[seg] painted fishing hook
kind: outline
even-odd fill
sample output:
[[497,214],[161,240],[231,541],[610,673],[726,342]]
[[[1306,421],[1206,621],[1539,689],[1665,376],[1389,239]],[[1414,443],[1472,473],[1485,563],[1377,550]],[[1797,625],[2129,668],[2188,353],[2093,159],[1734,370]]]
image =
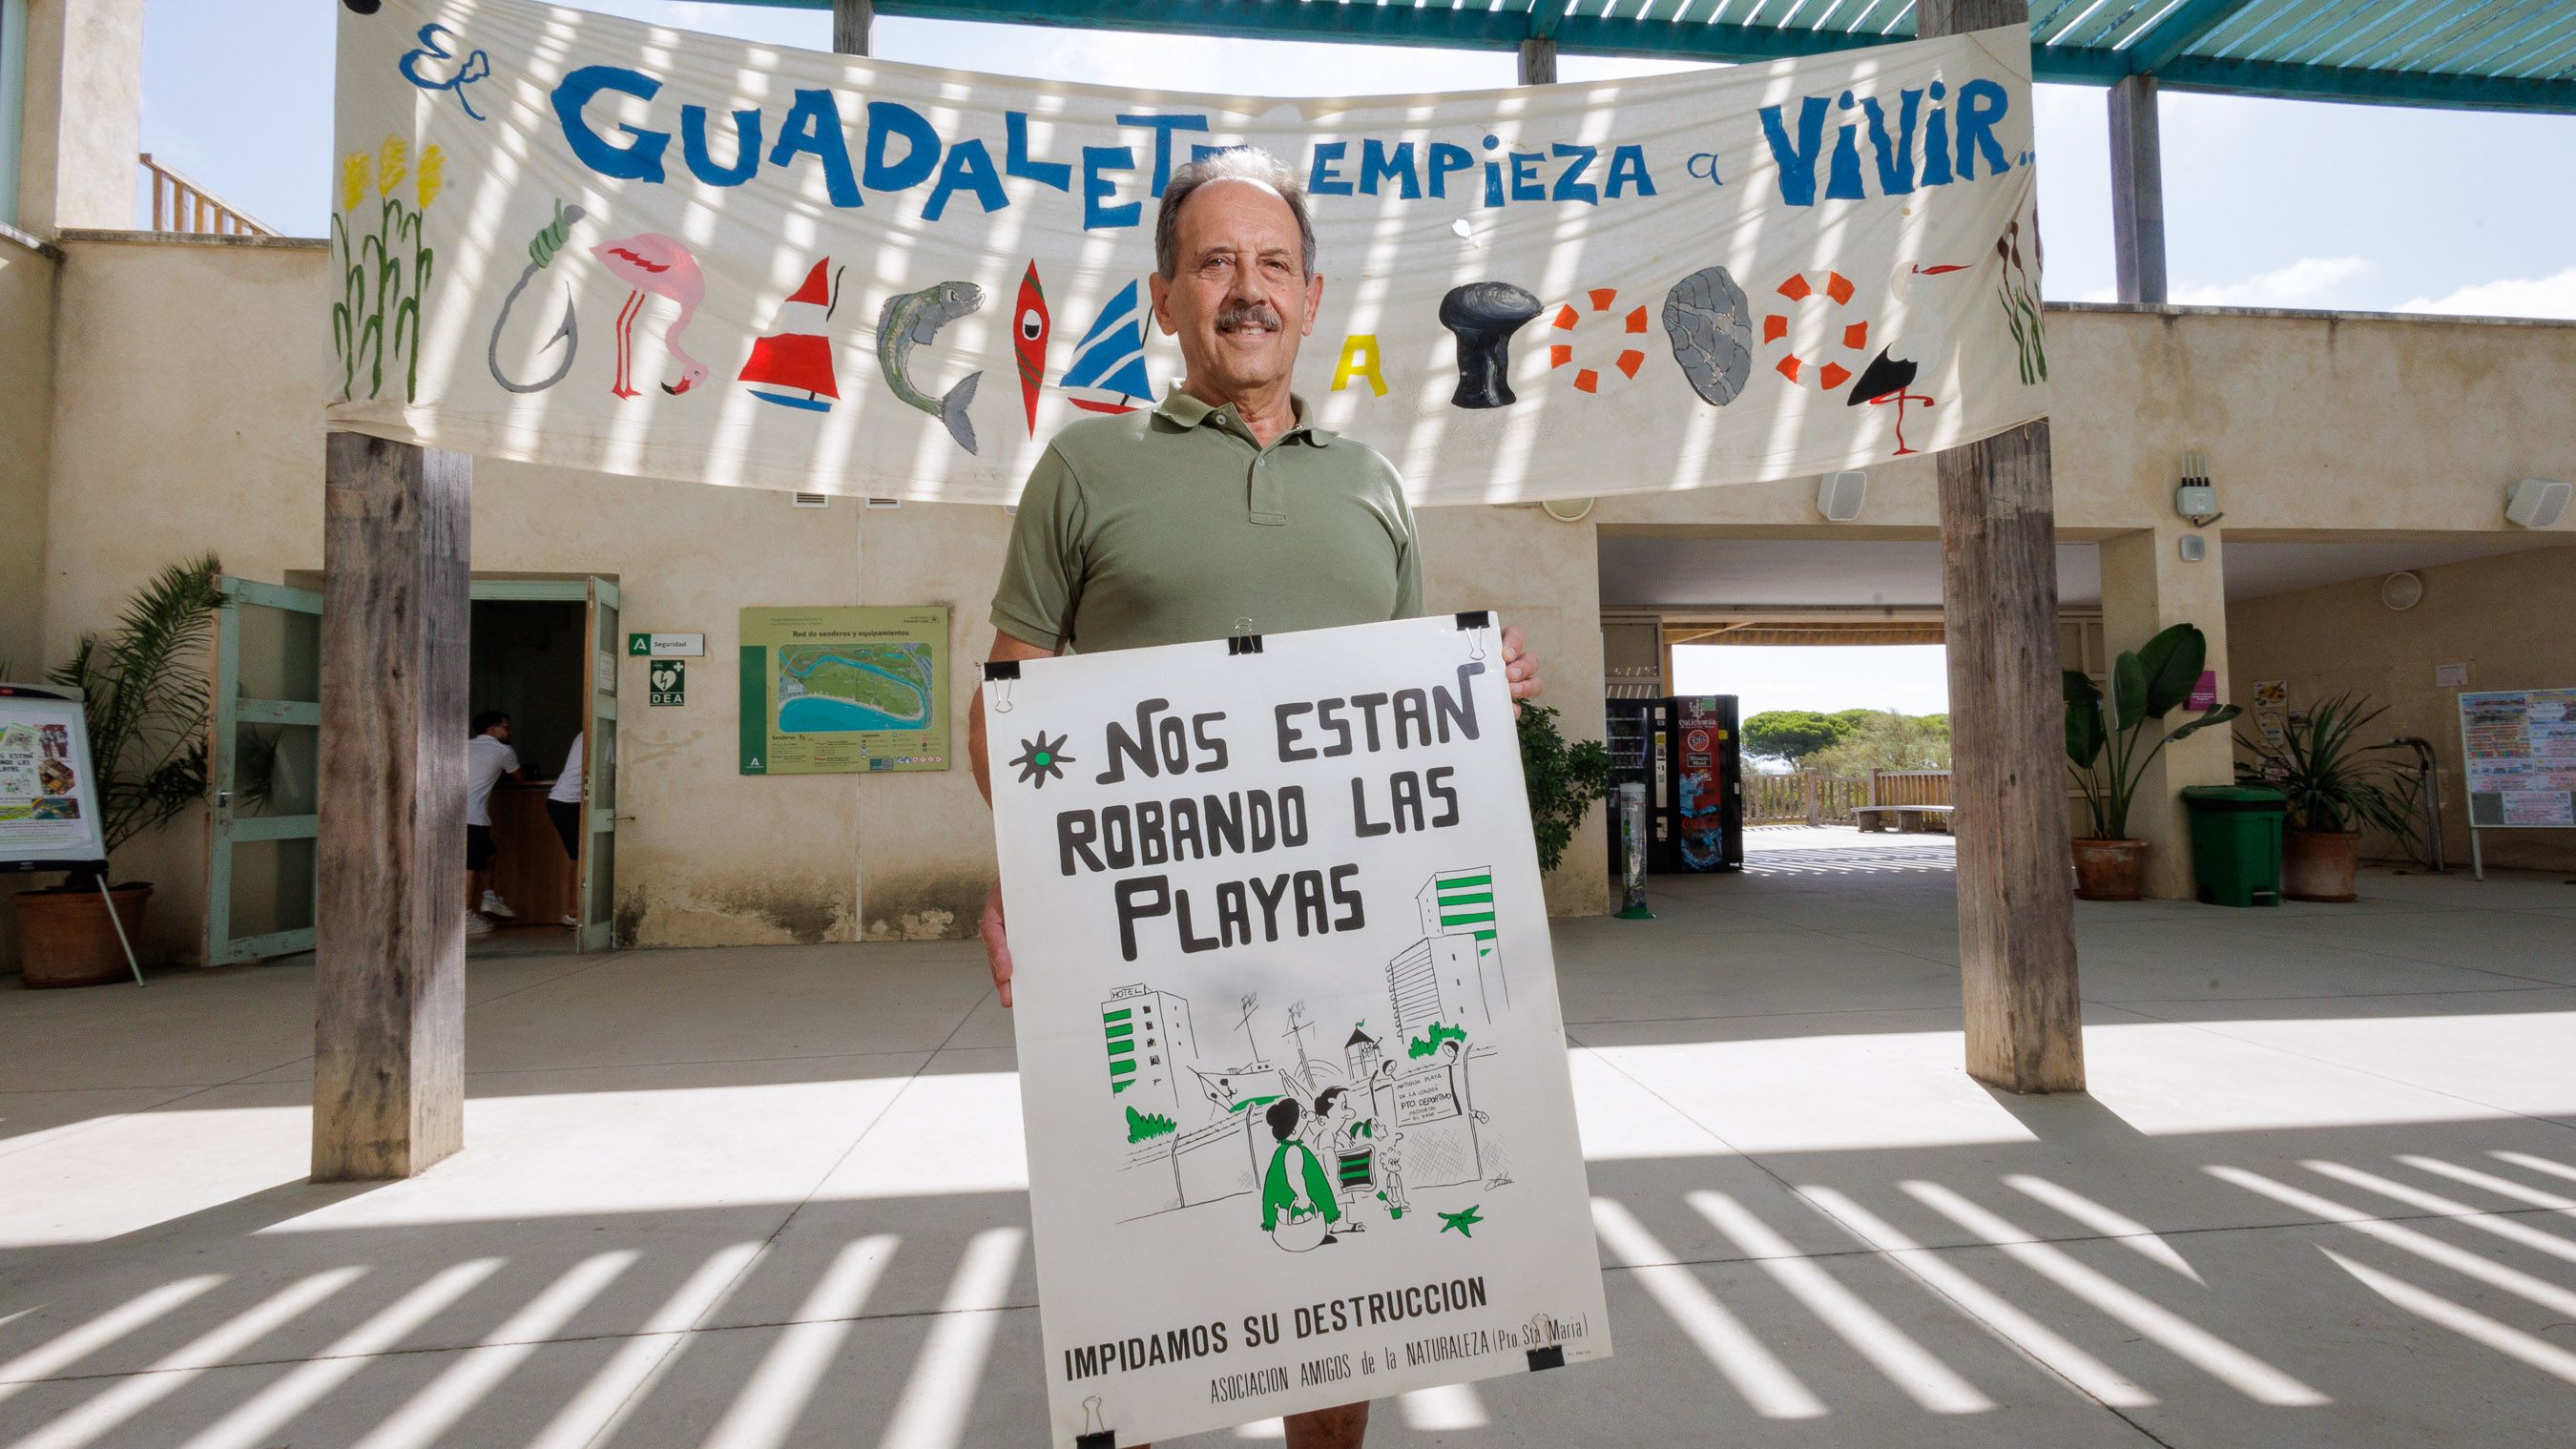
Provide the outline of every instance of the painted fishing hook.
[[558,328],[539,351],[552,348],[557,342],[566,343],[562,358],[553,373],[534,383],[517,383],[504,373],[498,359],[498,345],[516,300],[538,272],[547,268],[565,244],[570,227],[583,219],[585,211],[579,206],[566,207],[557,200],[555,219],[535,235],[529,246],[530,260],[505,298],[492,329],[487,350],[487,366],[495,382],[509,392],[524,394],[545,390],[564,380],[573,366],[578,348],[577,315],[567,288],[566,305]]

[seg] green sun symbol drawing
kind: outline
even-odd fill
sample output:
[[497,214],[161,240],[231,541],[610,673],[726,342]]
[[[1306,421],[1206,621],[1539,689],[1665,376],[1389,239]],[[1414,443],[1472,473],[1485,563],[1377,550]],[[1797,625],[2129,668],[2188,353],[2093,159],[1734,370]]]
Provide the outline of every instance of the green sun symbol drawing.
[[1454,1229],[1464,1237],[1472,1238],[1472,1228],[1481,1222],[1480,1204],[1458,1212],[1442,1212],[1438,1214],[1443,1220],[1442,1233]]
[[1033,782],[1041,790],[1049,778],[1063,779],[1062,765],[1074,758],[1061,751],[1067,737],[1059,735],[1051,743],[1041,729],[1035,740],[1023,740],[1021,754],[1008,762],[1019,770],[1019,782]]

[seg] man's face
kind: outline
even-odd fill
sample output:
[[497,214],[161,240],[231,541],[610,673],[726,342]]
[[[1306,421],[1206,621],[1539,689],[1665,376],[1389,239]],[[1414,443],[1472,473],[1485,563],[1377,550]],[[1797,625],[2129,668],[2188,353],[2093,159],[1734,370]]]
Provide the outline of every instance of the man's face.
[[1320,305],[1323,278],[1305,275],[1300,229],[1285,200],[1273,189],[1250,181],[1229,179],[1203,185],[1185,199],[1176,228],[1176,275],[1151,279],[1156,318],[1165,333],[1177,337],[1192,382],[1230,398],[1289,378],[1301,337],[1310,333]]
[[511,721],[505,719],[494,724],[486,732],[497,740],[506,743],[510,740],[512,733]]

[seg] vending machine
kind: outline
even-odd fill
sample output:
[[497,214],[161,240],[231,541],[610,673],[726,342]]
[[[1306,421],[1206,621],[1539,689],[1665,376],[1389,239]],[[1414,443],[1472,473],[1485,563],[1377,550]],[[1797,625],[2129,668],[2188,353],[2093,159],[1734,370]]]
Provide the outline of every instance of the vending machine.
[[[1731,871],[1742,867],[1741,749],[1735,696],[1684,696],[1605,701],[1605,713],[1613,795],[1620,784],[1634,782],[1645,786],[1649,827],[1646,864],[1651,873]],[[1613,869],[1617,868],[1619,841],[1609,841]]]
[[[1669,811],[1672,851],[1666,870],[1698,873],[1741,870],[1743,864],[1740,736],[1737,698],[1732,696],[1679,696],[1664,700],[1667,768],[1671,783]],[[1655,828],[1658,838],[1667,832],[1660,808]],[[1650,809],[1657,804],[1650,791]]]

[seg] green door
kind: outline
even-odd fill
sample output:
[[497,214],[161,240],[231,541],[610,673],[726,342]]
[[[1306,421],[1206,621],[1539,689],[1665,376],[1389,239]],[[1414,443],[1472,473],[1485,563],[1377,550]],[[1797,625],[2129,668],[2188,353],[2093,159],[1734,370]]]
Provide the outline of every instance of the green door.
[[208,743],[210,801],[205,960],[214,966],[312,950],[317,900],[316,863],[321,595],[227,576],[220,580]]
[[587,844],[580,861],[577,949],[584,952],[614,948],[614,872],[618,745],[618,688],[623,650],[619,626],[619,590],[615,582],[595,577],[588,579],[586,641],[590,670],[590,700],[583,757],[583,814],[580,838]]

